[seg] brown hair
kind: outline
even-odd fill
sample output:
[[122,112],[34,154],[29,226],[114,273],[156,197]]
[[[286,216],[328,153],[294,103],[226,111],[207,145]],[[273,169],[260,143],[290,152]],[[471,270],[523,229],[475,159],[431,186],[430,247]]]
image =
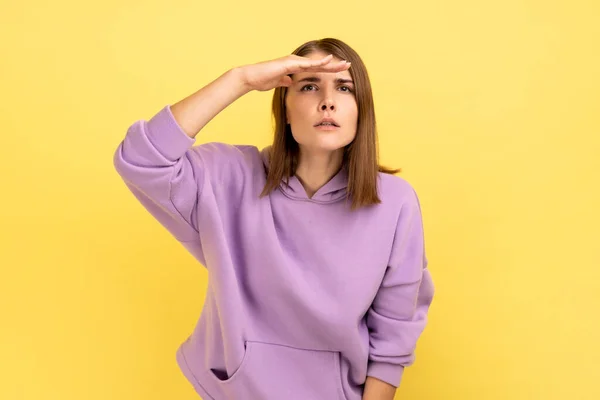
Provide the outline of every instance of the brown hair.
[[[350,62],[352,67],[348,70],[354,82],[358,113],[357,130],[355,139],[348,145],[344,149],[342,168],[346,168],[348,173],[348,183],[347,192],[352,201],[351,210],[366,206],[382,203],[377,193],[377,180],[378,172],[393,174],[399,173],[402,169],[390,169],[378,164],[378,145],[372,89],[366,68],[358,54],[349,46],[340,40],[331,37],[307,42],[298,47],[292,54],[300,56],[305,56],[315,51],[319,51]],[[266,184],[260,197],[265,196],[278,187],[284,177],[288,179],[295,174],[298,161],[299,147],[292,135],[290,126],[286,124],[286,115],[285,100],[287,92],[287,87],[277,87],[274,92],[272,103],[272,109],[275,125],[274,140],[271,148],[270,161]]]

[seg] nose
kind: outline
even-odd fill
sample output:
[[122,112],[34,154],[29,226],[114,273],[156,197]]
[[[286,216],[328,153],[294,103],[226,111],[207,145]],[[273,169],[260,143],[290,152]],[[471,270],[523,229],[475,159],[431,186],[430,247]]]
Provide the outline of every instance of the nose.
[[322,110],[326,110],[328,109],[330,110],[334,110],[335,108],[335,106],[333,100],[329,98],[325,98],[327,99],[324,99],[320,106],[321,111]]
[[319,107],[321,111],[327,110],[331,110],[331,111],[335,110],[336,106],[335,107],[334,94],[331,92],[336,89],[334,89],[328,88],[330,87],[326,87],[321,90],[322,96],[321,101]]

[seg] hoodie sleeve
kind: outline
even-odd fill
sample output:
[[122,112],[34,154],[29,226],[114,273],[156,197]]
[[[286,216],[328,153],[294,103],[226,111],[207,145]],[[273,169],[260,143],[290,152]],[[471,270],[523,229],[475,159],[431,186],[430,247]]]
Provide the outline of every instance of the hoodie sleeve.
[[373,302],[367,313],[367,325],[369,329],[370,347],[367,375],[377,378],[396,387],[400,384],[405,367],[414,363],[415,357],[414,353],[417,341],[426,326],[428,310],[434,294],[434,286],[427,266],[428,262],[425,254],[423,224],[419,200],[412,186],[401,208],[387,270]]
[[197,195],[203,184],[203,176],[192,163],[193,153],[189,151],[195,142],[195,138],[191,138],[180,128],[167,105],[149,120],[138,120],[129,127],[124,138],[117,148],[113,158],[114,166],[128,188],[144,207],[179,241],[194,241],[198,236],[198,229],[195,218]]

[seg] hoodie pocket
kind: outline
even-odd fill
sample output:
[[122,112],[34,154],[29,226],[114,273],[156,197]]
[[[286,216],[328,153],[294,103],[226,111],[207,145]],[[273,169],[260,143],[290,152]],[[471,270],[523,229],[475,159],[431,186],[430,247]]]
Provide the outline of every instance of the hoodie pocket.
[[210,369],[199,379],[200,383],[213,399],[260,400],[290,400],[301,399],[322,400],[347,400],[343,392],[340,363],[340,353],[336,351],[302,349],[281,345],[252,341],[247,341],[245,354],[238,368],[228,377],[219,376]]

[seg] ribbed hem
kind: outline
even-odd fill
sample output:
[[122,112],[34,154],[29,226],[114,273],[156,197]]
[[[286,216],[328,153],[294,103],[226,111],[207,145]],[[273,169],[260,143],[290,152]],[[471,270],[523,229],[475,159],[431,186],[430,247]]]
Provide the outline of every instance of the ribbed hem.
[[400,365],[387,363],[383,362],[379,362],[369,361],[367,372],[367,376],[371,376],[388,383],[396,387],[400,385],[404,370],[404,367]]
[[175,161],[182,157],[185,153],[195,142],[195,138],[188,136],[178,124],[171,111],[170,105],[167,105],[149,120],[147,125],[148,129],[148,136],[154,146],[169,160]]

